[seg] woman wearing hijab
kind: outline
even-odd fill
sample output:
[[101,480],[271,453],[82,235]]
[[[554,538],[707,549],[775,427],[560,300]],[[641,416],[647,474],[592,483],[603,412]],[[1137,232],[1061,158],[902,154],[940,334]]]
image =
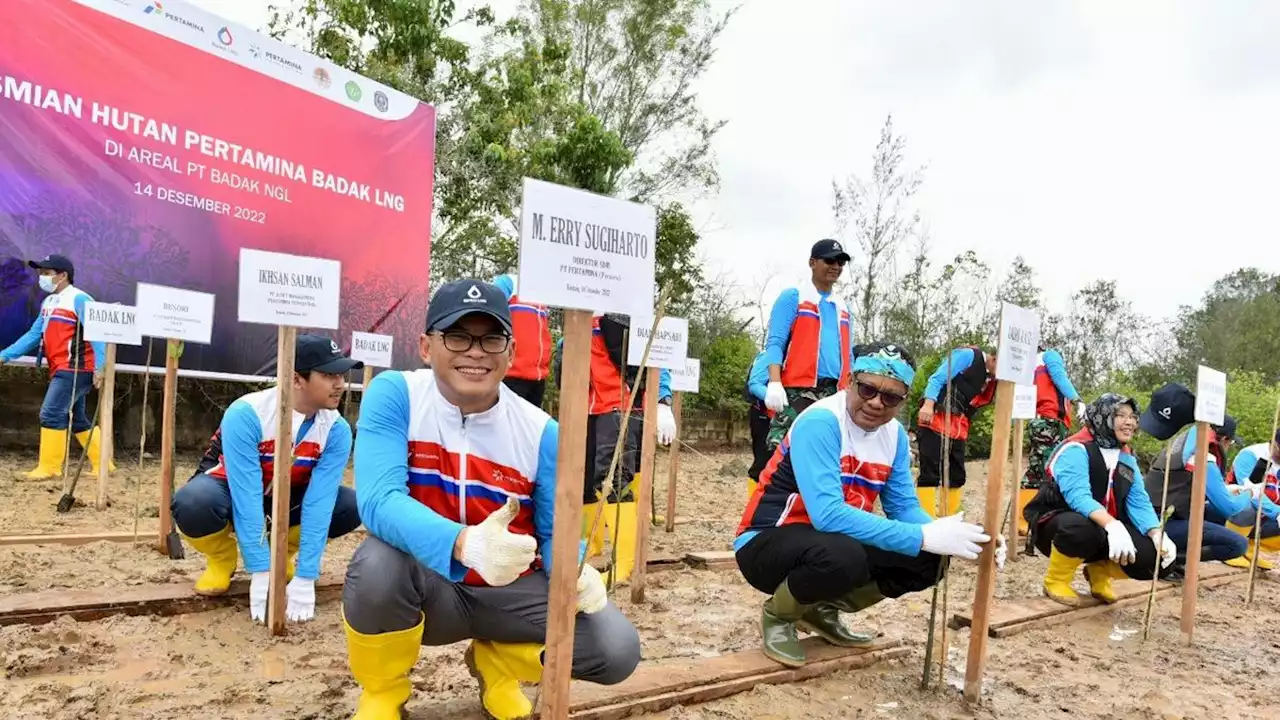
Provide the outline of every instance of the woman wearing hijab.
[[[1111,578],[1151,579],[1156,567],[1159,522],[1128,443],[1137,431],[1140,409],[1136,400],[1108,392],[1086,407],[1084,428],[1069,438],[1053,452],[1046,469],[1046,480],[1024,511],[1036,548],[1051,558],[1044,580],[1044,593],[1052,599],[1069,606],[1079,606],[1081,600],[1071,586],[1076,569],[1083,563],[1092,596],[1109,604],[1118,600],[1111,585]],[[1166,567],[1176,558],[1176,546],[1166,535],[1161,545],[1161,564]]]

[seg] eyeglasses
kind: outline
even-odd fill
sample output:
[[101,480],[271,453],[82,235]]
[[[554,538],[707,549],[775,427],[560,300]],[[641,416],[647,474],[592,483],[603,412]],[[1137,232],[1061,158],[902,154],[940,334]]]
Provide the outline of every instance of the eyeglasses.
[[830,266],[835,266],[844,267],[848,261],[842,259],[836,258],[823,258],[822,261],[826,264]]
[[492,333],[481,336],[475,336],[466,332],[452,330],[444,332],[435,333],[443,338],[445,348],[452,352],[459,353],[467,352],[478,343],[482,351],[488,354],[499,354],[506,351],[512,339],[508,335],[499,333]]
[[856,387],[859,397],[865,400],[870,400],[879,395],[882,403],[888,408],[894,408],[901,404],[906,398],[906,396],[886,391],[881,389],[874,385],[858,381]]

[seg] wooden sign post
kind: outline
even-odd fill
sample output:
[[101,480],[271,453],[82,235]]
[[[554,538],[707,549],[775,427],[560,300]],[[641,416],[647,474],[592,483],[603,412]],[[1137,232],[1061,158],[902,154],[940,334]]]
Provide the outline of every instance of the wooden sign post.
[[1020,554],[1017,550],[1019,539],[1019,522],[1022,517],[1024,506],[1021,496],[1021,482],[1024,471],[1023,454],[1026,420],[1035,418],[1035,407],[1036,393],[1034,385],[1015,385],[1012,415],[1014,422],[1012,441],[1013,459],[1010,487],[1009,516],[1006,522],[1008,559],[1015,562]]
[[241,323],[277,325],[277,379],[278,397],[276,406],[273,472],[271,483],[270,554],[267,623],[272,635],[284,635],[286,628],[286,587],[291,479],[294,462],[295,430],[305,418],[295,413],[292,393],[297,327],[309,327],[337,330],[339,326],[341,263],[335,260],[301,256],[241,248],[239,267],[238,319]]
[[676,494],[679,470],[680,446],[683,437],[682,400],[685,392],[698,393],[700,377],[700,360],[691,358],[687,358],[683,369],[671,371],[671,386],[673,394],[673,404],[672,409],[676,424],[676,439],[670,448],[665,525],[665,532],[670,533],[674,531],[677,508]]
[[524,179],[520,232],[519,271],[522,299],[565,310],[559,407],[559,436],[552,552],[543,672],[539,698],[543,707],[534,709],[543,720],[566,720],[570,707],[570,683],[576,613],[582,505],[582,481],[586,457],[587,409],[593,310],[633,315],[637,312],[652,312],[655,267],[656,209],[529,178]]
[[170,505],[174,488],[174,456],[176,416],[176,385],[180,358],[188,341],[206,345],[211,342],[215,298],[212,294],[138,282],[136,293],[137,324],[140,336],[166,339],[165,376],[163,394],[161,434],[161,461],[158,541],[157,549],[175,560],[183,556],[181,542],[173,523]]
[[979,567],[972,612],[972,619],[964,685],[964,698],[971,704],[979,703],[986,658],[990,613],[994,596],[996,567],[995,562],[996,539],[1000,532],[1004,469],[1008,457],[1015,384],[1032,384],[1039,336],[1039,317],[1033,312],[1004,302],[1002,309],[996,375],[995,413],[984,519],[985,533],[992,538],[984,547],[978,561]]
[[1196,440],[1191,500],[1191,514],[1188,530],[1186,561],[1181,619],[1181,640],[1184,645],[1191,645],[1194,629],[1199,569],[1206,493],[1207,455],[1211,425],[1221,426],[1225,418],[1226,392],[1226,377],[1224,373],[1204,366],[1198,366],[1195,410],[1196,428]]
[[99,391],[97,436],[99,440],[98,474],[94,506],[99,510],[105,510],[109,501],[108,490],[109,474],[114,455],[114,404],[117,344],[140,346],[142,342],[135,307],[97,302],[90,302],[85,305],[84,336],[86,341],[105,343],[106,353],[102,370],[103,378]]
[[353,333],[351,347],[351,357],[364,363],[362,374],[362,398],[372,380],[374,367],[388,368],[392,367],[394,336],[369,333],[357,331]]

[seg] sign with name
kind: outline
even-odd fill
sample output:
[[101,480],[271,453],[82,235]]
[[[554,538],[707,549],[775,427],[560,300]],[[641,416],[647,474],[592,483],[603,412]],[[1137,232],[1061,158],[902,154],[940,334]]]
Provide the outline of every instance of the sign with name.
[[1032,419],[1036,416],[1037,394],[1035,385],[1029,385],[1015,384],[1012,415],[1013,419]]
[[392,358],[393,336],[368,333],[357,331],[353,333],[351,349],[351,358],[363,362],[366,366],[387,368],[392,367]]
[[338,330],[341,277],[340,261],[242,248],[240,254],[239,287],[239,321],[250,323]]
[[699,389],[700,375],[700,359],[687,358],[683,367],[671,369],[671,392],[697,393]]
[[525,177],[524,181],[519,250],[520,297],[531,302],[565,308],[637,315],[652,314],[655,283],[656,210],[651,207]]
[[135,307],[101,302],[87,302],[84,307],[83,330],[84,340],[91,342],[101,342],[122,345],[141,345],[142,341]]
[[[659,324],[649,352],[647,366],[669,369],[683,368],[687,356],[688,336],[688,319],[664,316]],[[628,365],[639,367],[644,359],[644,353],[653,325],[653,316],[632,315],[628,343]]]
[[136,307],[138,328],[141,335],[148,337],[171,339],[208,345],[211,341],[215,296],[212,294],[147,283],[138,283],[136,293]]
[[1002,303],[1000,334],[997,356],[996,380],[1013,382],[1018,384],[1029,385],[1033,384],[1039,338],[1039,316],[1033,311],[1007,303]]
[[1225,373],[1203,366],[1198,366],[1197,373],[1196,398],[1194,417],[1197,422],[1206,422],[1212,425],[1222,425],[1225,418],[1227,379]]

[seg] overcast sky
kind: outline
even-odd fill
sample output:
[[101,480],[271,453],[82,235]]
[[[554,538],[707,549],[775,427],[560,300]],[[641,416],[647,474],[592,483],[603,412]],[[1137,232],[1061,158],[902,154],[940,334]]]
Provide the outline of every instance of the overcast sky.
[[[1217,277],[1246,264],[1277,272],[1274,169],[1280,166],[1280,49],[1271,32],[1280,25],[1280,2],[1092,2],[997,0],[964,3],[827,0],[711,0],[718,9],[742,5],[720,43],[717,59],[700,90],[705,113],[729,121],[716,143],[723,186],[718,196],[695,206],[711,268],[730,272],[748,295],[765,262],[801,278],[810,243],[833,233],[830,182],[853,172],[866,176],[879,129],[889,112],[908,141],[908,161],[928,165],[918,207],[930,228],[938,264],[970,248],[1002,275],[1015,254],[1026,256],[1055,310],[1063,308],[1070,293],[1096,277],[1114,279],[1140,312],[1163,317],[1198,299]],[[197,5],[254,28],[265,26],[267,0],[194,0]]]

